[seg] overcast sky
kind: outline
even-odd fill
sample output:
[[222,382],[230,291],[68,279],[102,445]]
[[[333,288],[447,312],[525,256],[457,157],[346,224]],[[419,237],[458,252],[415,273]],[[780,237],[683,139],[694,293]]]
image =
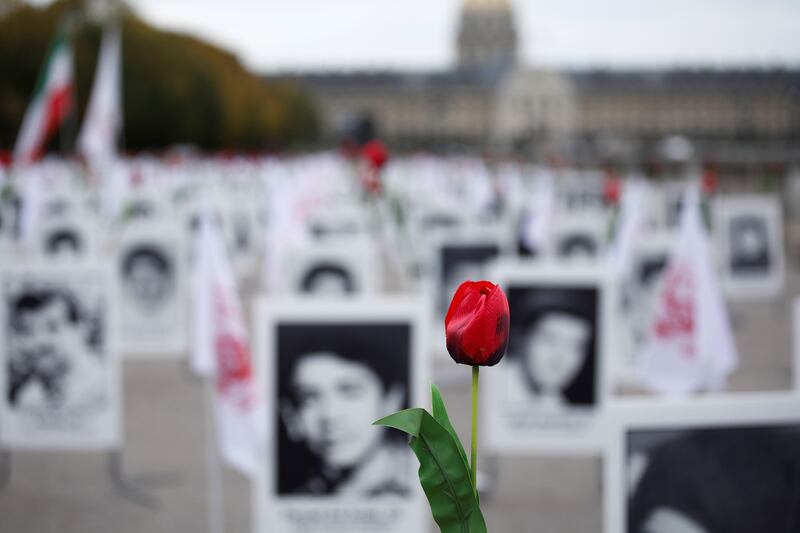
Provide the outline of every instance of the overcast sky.
[[[527,63],[580,67],[588,66],[743,65],[783,64],[800,65],[800,0],[513,0],[522,42],[522,56]],[[445,67],[454,61],[454,40],[461,0],[127,0],[145,19],[159,26],[195,33],[233,50],[250,68],[261,71],[284,69],[391,67],[423,69]]]

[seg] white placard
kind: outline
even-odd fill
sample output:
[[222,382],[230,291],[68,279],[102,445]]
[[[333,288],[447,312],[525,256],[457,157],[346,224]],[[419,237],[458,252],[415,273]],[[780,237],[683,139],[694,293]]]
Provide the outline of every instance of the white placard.
[[42,221],[37,230],[38,234],[38,254],[48,261],[67,261],[88,260],[98,252],[98,240],[97,229],[98,221],[92,216],[85,214],[73,214],[71,215],[49,217]]
[[431,341],[433,353],[440,356],[447,356],[444,329],[444,319],[451,300],[460,284],[469,280],[475,281],[487,278],[492,265],[501,258],[510,254],[512,246],[511,235],[506,226],[496,225],[490,225],[483,227],[469,226],[440,233],[432,239],[433,260],[431,276],[425,288],[432,299],[430,308],[432,312],[431,320],[433,325]]
[[0,407],[0,442],[7,447],[17,449],[105,449],[119,446],[121,441],[120,413],[121,409],[120,376],[113,328],[115,299],[111,274],[106,266],[83,264],[57,267],[27,264],[23,267],[10,267],[0,270],[0,358],[0,381],[3,391]]
[[321,242],[333,240],[337,242],[341,240],[346,242],[368,234],[368,215],[361,205],[350,203],[343,203],[342,205],[332,206],[327,206],[310,214],[307,222],[310,235]]
[[176,223],[152,221],[138,223],[124,229],[121,242],[115,254],[115,273],[118,280],[120,300],[119,309],[120,316],[119,325],[120,351],[127,357],[184,356],[188,348],[187,299],[188,274],[183,250],[182,233]]
[[784,393],[744,393],[679,400],[633,400],[616,403],[609,410],[608,452],[605,464],[604,489],[604,520],[606,533],[670,532],[757,531],[794,531],[789,524],[797,518],[800,462],[800,396]]
[[220,211],[222,218],[222,227],[230,260],[237,277],[241,279],[253,276],[257,271],[263,237],[259,227],[256,208],[257,204],[252,201],[243,201],[240,195],[231,195],[227,200],[224,206]]
[[796,391],[800,391],[800,297],[796,297],[793,303],[793,386]]
[[602,448],[602,424],[607,395],[607,355],[610,296],[609,281],[601,269],[582,266],[562,266],[515,261],[499,263],[489,278],[502,286],[509,300],[510,314],[510,339],[507,353],[497,366],[484,372],[486,387],[481,399],[482,419],[486,421],[481,436],[488,448],[499,452],[522,453],[550,452],[555,453],[596,452]]
[[715,233],[718,237],[718,241],[722,274],[721,278],[723,290],[729,297],[758,299],[778,297],[784,286],[785,268],[782,209],[778,198],[773,195],[741,195],[743,196],[720,197],[715,204]]
[[465,212],[452,204],[443,204],[441,205],[426,205],[409,211],[408,217],[408,224],[414,245],[414,254],[416,258],[419,272],[424,278],[429,280],[435,270],[434,262],[438,244],[442,238],[442,234],[451,234],[468,224],[469,218]]
[[287,254],[284,269],[284,277],[288,282],[286,289],[292,293],[318,297],[331,297],[354,296],[375,292],[378,288],[377,252],[372,242],[363,237],[349,239],[334,243],[313,243],[291,249]]
[[416,474],[418,465],[401,433],[370,425],[373,421],[404,407],[428,405],[427,370],[423,357],[425,310],[420,301],[397,297],[340,301],[301,299],[292,300],[263,298],[255,305],[256,367],[268,414],[264,462],[253,491],[254,532],[279,531],[283,533],[376,532],[395,533],[428,530],[430,514]]
[[580,262],[595,261],[602,257],[606,247],[610,229],[609,216],[603,210],[583,210],[585,211],[560,213],[554,220],[552,232],[552,253],[559,261],[575,261]]

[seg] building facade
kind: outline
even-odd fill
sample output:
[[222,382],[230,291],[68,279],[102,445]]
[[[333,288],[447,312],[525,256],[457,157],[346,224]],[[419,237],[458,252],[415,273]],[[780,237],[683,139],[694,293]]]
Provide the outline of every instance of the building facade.
[[464,0],[456,41],[458,63],[451,69],[433,72],[378,72],[285,74],[280,77],[302,85],[311,93],[319,109],[325,135],[330,139],[340,136],[360,117],[370,117],[381,136],[394,143],[417,147],[462,146],[527,151],[543,146],[572,146],[606,142],[610,139],[648,144],[676,134],[704,142],[753,139],[800,142],[800,71],[768,70],[559,71],[525,66],[518,58],[518,36],[512,7],[508,0]]

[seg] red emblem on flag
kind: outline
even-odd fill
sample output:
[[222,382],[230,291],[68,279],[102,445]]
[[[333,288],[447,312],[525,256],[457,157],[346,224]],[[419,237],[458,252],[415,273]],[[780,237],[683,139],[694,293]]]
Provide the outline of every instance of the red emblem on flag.
[[654,335],[662,340],[675,343],[686,358],[693,358],[695,354],[694,343],[694,333],[696,324],[694,298],[695,285],[692,271],[686,263],[678,263],[666,272],[662,291],[660,295],[658,314],[653,324]]

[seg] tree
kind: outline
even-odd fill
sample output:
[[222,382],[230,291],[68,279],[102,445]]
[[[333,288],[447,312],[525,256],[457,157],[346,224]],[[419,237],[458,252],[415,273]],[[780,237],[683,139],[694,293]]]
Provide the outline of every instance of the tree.
[[[276,149],[310,141],[316,136],[318,127],[317,116],[307,96],[299,88],[266,81],[247,71],[233,54],[188,35],[157,30],[126,9],[123,19],[123,148],[132,150],[165,148],[177,144],[190,144],[202,149]],[[79,22],[73,36],[75,54],[78,116],[82,117],[92,84],[102,29],[84,17],[83,3],[78,0],[60,0],[46,7],[37,7],[22,3],[15,4],[0,17],[0,149],[12,147],[50,41],[58,25],[68,14],[74,12]],[[61,133],[74,136],[76,131]]]

